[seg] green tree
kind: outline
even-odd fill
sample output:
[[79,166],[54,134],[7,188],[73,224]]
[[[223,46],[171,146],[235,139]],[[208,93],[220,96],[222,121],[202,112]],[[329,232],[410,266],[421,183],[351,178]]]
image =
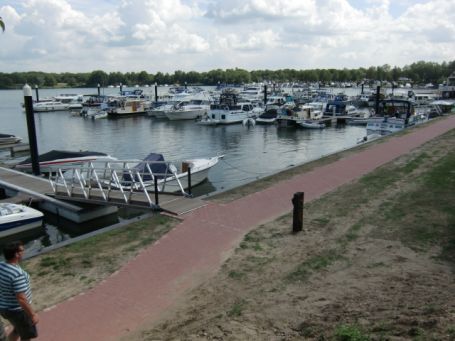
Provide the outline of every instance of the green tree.
[[108,77],[107,73],[101,70],[98,70],[91,72],[86,85],[90,87],[96,87],[99,83],[101,86],[105,86],[107,85]]
[[3,20],[0,16],[0,27],[4,33],[5,30],[5,25]]

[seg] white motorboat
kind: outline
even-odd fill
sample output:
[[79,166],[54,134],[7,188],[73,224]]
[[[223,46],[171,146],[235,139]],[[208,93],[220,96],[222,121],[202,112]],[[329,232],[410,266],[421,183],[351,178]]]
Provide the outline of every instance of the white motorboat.
[[357,109],[350,112],[350,117],[346,119],[346,124],[353,125],[367,125],[369,117],[371,116],[370,111],[367,109]]
[[0,203],[0,238],[15,234],[39,227],[43,225],[43,213],[37,210],[27,206],[10,203]]
[[[164,192],[176,192],[189,187],[189,173],[191,180],[191,187],[198,185],[207,179],[209,170],[219,162],[224,155],[206,158],[196,158],[183,160],[179,167],[170,162],[165,161],[162,154],[150,153],[147,157],[130,169],[124,170],[121,183],[122,187],[138,186],[140,179],[146,187],[153,187],[155,183],[155,177],[157,180],[158,190]],[[111,180],[110,186],[117,186]],[[114,161],[110,166],[115,169]]]
[[8,134],[0,134],[0,145],[3,144],[14,144],[19,142],[22,140],[21,138],[14,135]]
[[33,110],[36,112],[41,112],[58,111],[62,111],[69,110],[69,103],[65,103],[58,101],[46,101],[42,102],[38,102],[33,104]]
[[206,124],[204,125],[227,124],[243,123],[245,119],[247,119],[257,115],[262,112],[262,109],[256,107],[250,102],[238,102],[237,94],[233,92],[223,92],[220,96],[219,104],[212,104],[207,114],[208,117],[203,117],[201,121],[209,122],[212,124]]
[[183,101],[176,104],[170,109],[164,111],[165,116],[170,120],[186,120],[199,118],[206,114],[210,108],[210,103],[209,99],[205,100],[198,100],[192,99],[194,100]]
[[[59,169],[64,170],[73,166],[83,165],[91,161],[115,161],[117,159],[104,153],[89,151],[81,151],[77,152],[73,151],[68,151],[52,150],[39,156],[38,159],[41,173],[50,173],[58,171]],[[28,158],[16,165],[15,168],[21,171],[28,172],[32,172],[32,167],[31,158]]]
[[254,85],[248,85],[243,88],[244,89],[239,92],[239,97],[245,100],[254,101],[261,101],[264,95],[264,89],[262,85],[256,85],[252,84]]

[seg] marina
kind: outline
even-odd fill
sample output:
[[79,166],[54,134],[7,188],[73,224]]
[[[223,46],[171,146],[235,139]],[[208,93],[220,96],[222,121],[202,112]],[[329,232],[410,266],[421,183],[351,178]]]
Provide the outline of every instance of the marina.
[[[365,125],[344,125],[348,116],[342,111],[336,112],[335,107],[323,117],[320,109],[324,109],[321,103],[303,106],[302,113],[278,115],[286,123],[291,118],[297,120],[295,124],[254,124],[255,117],[247,113],[254,108],[249,105],[245,116],[235,124],[198,124],[196,119],[173,120],[144,114],[143,104],[135,105],[136,115],[118,115],[118,111],[102,120],[94,120],[74,114],[74,110],[38,112],[34,114],[39,155],[53,150],[92,151],[103,153],[113,160],[141,160],[152,152],[166,155],[166,159],[175,164],[184,164],[187,159],[201,160],[223,155],[205,174],[202,183],[191,190],[192,198],[161,193],[159,205],[160,209],[177,215],[204,205],[203,198],[273,174],[289,168],[354,146],[365,139],[367,131]],[[35,191],[67,205],[73,213],[65,215],[49,203],[53,200],[39,200],[39,207],[79,224],[107,214],[117,215],[117,206],[141,208],[158,207],[156,198],[154,203],[149,194],[130,194],[129,202],[123,188],[111,188],[105,193],[101,183],[88,190],[83,186],[54,190],[48,182],[45,190]],[[26,116],[20,105],[23,101],[23,93],[19,90],[0,91],[0,119],[5,123],[2,130],[26,140],[27,133]],[[268,104],[277,111],[290,112],[290,98],[270,96]],[[0,150],[1,161],[12,168],[25,159],[6,149]],[[51,244],[70,238],[59,227],[49,223],[52,219],[45,219],[46,233],[57,236]],[[89,217],[75,218],[73,212],[89,211],[78,206],[96,204],[98,213]],[[66,92],[77,93],[93,98],[94,88],[65,89]],[[62,93],[63,89],[42,89],[39,97],[50,98]],[[153,96],[152,89],[147,93],[137,89],[123,92],[134,94],[128,96]],[[119,94],[119,90],[115,88],[101,89],[103,97]],[[361,88],[343,89],[351,96],[360,94]],[[158,87],[159,98],[166,98],[167,87]],[[210,119],[221,122],[222,116],[216,118],[210,115]],[[204,87],[203,92],[212,91],[214,87]],[[79,226],[80,234],[86,233],[84,226]],[[305,121],[299,122],[300,114]],[[24,190],[18,190],[23,196]],[[132,103],[137,100],[127,99]],[[114,184],[114,178],[109,183]]]

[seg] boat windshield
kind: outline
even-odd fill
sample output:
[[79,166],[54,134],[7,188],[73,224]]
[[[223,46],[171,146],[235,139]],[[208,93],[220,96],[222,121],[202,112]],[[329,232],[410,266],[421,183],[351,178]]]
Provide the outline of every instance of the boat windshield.
[[4,216],[12,214],[19,213],[23,212],[23,211],[20,207],[20,206],[7,205],[3,205],[1,206],[0,207],[0,216]]

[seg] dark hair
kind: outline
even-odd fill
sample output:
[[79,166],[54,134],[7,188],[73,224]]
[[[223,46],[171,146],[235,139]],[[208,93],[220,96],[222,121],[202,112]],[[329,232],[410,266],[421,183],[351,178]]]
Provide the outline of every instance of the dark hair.
[[3,249],[3,254],[6,261],[10,260],[14,258],[16,253],[18,252],[20,247],[24,245],[23,244],[21,241],[15,241],[8,243]]

